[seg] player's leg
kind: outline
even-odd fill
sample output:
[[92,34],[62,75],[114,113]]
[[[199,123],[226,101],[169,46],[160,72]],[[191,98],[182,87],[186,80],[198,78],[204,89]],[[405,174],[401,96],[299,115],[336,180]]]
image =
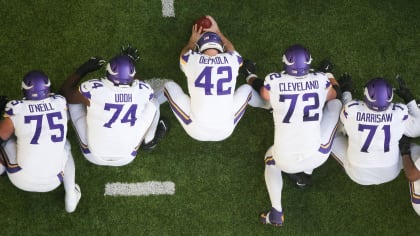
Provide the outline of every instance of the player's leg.
[[165,86],[164,93],[174,114],[180,122],[183,125],[190,124],[192,121],[190,115],[190,97],[186,94],[184,93],[182,89],[177,83],[173,82],[169,82],[165,84]]
[[337,132],[335,137],[333,143],[331,151],[331,155],[340,165],[344,167],[344,163],[347,157],[348,137],[343,134],[339,132]]
[[75,166],[72,154],[71,153],[71,149],[69,141],[67,141],[65,145],[66,152],[68,153],[68,158],[65,167],[63,175],[63,181],[65,192],[65,208],[68,213],[70,213],[74,212],[78,204],[81,197],[81,193],[80,188],[75,182]]
[[[418,215],[420,216],[420,180],[416,180],[418,181],[412,181],[414,182],[409,181],[409,187],[410,191],[411,201],[413,208]],[[414,163],[416,163],[420,157],[420,145],[415,144],[411,144],[411,156]]]
[[4,152],[2,156],[2,161],[7,172],[9,173],[13,173],[18,171],[21,169],[17,163],[17,148],[16,139],[13,135],[8,141],[4,143],[2,148],[2,152]]
[[252,96],[248,103],[251,107],[255,107],[259,108],[268,109],[266,110],[272,109],[271,103],[270,102],[263,99],[260,95],[255,89],[251,89]]
[[334,99],[327,102],[324,107],[323,112],[323,116],[320,124],[321,132],[321,145],[319,150],[321,153],[328,154],[330,153],[334,139],[338,126],[341,108],[342,108],[342,104],[340,100]]
[[4,172],[5,174],[6,168],[6,163],[7,155],[4,149],[3,144],[2,142],[0,145],[0,174],[1,176]]
[[70,104],[68,105],[70,118],[72,122],[73,126],[77,133],[82,151],[85,155],[89,153],[87,138],[87,127],[86,114],[87,116],[86,106],[83,104]]
[[248,103],[251,99],[252,95],[252,89],[250,85],[244,84],[239,87],[235,92],[233,97],[233,101],[234,123],[236,127],[236,125],[242,117],[245,112]]
[[171,82],[173,80],[167,79],[152,78],[145,81],[147,83],[153,88],[154,92],[154,96],[159,103],[160,104],[162,104],[167,101],[167,100],[164,94],[164,86],[167,82]]
[[[140,147],[144,150],[151,150],[155,148],[159,141],[161,139],[165,136],[169,129],[169,122],[165,119],[160,116],[160,103],[155,99],[153,99],[153,104],[149,103],[145,109],[142,113],[142,118],[144,123],[142,125],[142,130],[145,134],[143,143]],[[155,109],[152,108],[155,107]]]
[[264,173],[266,185],[271,203],[272,207],[270,211],[260,214],[260,221],[265,224],[271,224],[275,226],[281,226],[284,221],[282,210],[281,199],[282,194],[283,182],[282,173],[280,169],[276,167],[274,159],[272,157],[272,147],[270,147],[265,156],[265,171]]

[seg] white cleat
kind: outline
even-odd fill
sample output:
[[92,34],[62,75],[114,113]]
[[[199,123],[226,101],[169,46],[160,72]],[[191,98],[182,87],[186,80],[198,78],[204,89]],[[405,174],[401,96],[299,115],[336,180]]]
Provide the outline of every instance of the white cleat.
[[79,202],[81,197],[81,193],[79,185],[75,184],[74,194],[70,194],[66,193],[65,202],[65,207],[67,212],[70,213],[74,212]]

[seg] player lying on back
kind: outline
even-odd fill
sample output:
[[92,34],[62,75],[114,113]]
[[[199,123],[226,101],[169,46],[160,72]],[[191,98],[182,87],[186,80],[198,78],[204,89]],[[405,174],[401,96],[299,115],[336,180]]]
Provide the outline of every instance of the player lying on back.
[[180,66],[186,77],[189,95],[185,94],[180,85],[174,82],[165,83],[165,94],[174,114],[189,136],[197,140],[204,141],[220,141],[226,139],[233,133],[234,129],[243,115],[249,101],[252,106],[252,88],[246,84],[242,85],[235,91],[239,67],[242,65],[242,58],[233,45],[221,32],[216,22],[210,15],[206,17],[211,21],[210,28],[203,29],[196,24],[193,25],[191,34],[188,44],[181,50],[180,57]]
[[69,76],[62,86],[62,91],[69,104],[69,112],[80,141],[82,151],[87,160],[97,165],[114,166],[122,166],[128,164],[134,160],[140,147],[146,150],[153,150],[159,141],[168,131],[168,122],[160,118],[159,103],[154,96],[154,91],[150,85],[135,78],[136,72],[134,63],[137,56],[132,54],[136,51],[128,48],[121,54],[114,56],[106,65],[106,76],[98,79],[92,79],[82,82],[78,88],[78,84],[85,75],[101,68],[105,61],[100,58],[92,58],[79,67],[76,72]]
[[70,144],[66,137],[68,120],[67,115],[67,105],[64,97],[50,93],[51,82],[45,74],[41,71],[30,71],[24,77],[22,83],[22,90],[25,98],[18,100],[13,100],[7,103],[3,120],[0,121],[0,139],[1,143],[0,174],[6,171],[11,182],[17,187],[25,191],[36,192],[48,192],[54,190],[63,183],[65,191],[65,210],[70,213],[75,211],[81,196],[80,188],[75,182],[75,167],[73,158],[71,152]]
[[285,71],[269,73],[263,81],[255,75],[252,61],[246,61],[243,71],[247,81],[260,94],[262,98],[270,102],[273,110],[274,126],[274,145],[269,148],[265,156],[265,179],[272,207],[270,211],[261,214],[260,219],[262,223],[277,226],[282,225],[284,221],[281,202],[283,183],[282,172],[287,173],[296,183],[298,187],[303,188],[308,185],[313,170],[323,164],[329,156],[339,117],[339,113],[342,105],[340,100],[336,98],[340,91],[336,81],[331,73],[331,64],[324,67],[324,72],[311,72],[310,67],[312,59],[310,52],[301,45],[297,44],[289,47],[285,50],[282,59]]

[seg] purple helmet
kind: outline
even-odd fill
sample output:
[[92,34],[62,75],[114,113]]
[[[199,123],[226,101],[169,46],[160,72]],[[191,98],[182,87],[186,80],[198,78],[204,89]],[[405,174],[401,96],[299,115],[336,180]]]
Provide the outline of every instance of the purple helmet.
[[282,60],[284,64],[284,70],[285,70],[287,74],[295,76],[303,76],[309,73],[311,61],[312,61],[312,58],[309,51],[304,47],[301,45],[297,44],[291,46],[287,48],[283,56]]
[[393,90],[389,83],[384,79],[382,78],[376,78],[369,80],[366,84],[364,90],[364,101],[369,108],[376,111],[382,111],[386,110],[392,101],[393,97]]
[[22,87],[23,93],[25,98],[29,100],[41,100],[46,98],[49,97],[51,83],[47,76],[41,71],[34,70],[27,73],[24,77],[22,83]]
[[208,49],[215,49],[219,51],[219,52],[223,52],[223,43],[220,37],[217,33],[211,32],[205,32],[200,38],[197,43],[198,48],[199,52],[202,52]]
[[116,85],[126,85],[131,84],[134,79],[134,76],[136,72],[135,67],[132,60],[127,56],[125,55],[118,55],[111,59],[107,65],[106,70],[106,77]]

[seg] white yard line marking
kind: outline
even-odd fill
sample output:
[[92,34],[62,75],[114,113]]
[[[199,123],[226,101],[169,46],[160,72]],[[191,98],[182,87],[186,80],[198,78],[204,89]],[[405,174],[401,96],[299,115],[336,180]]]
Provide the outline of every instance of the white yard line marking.
[[174,6],[174,0],[161,0],[162,4],[162,11],[163,17],[175,17]]
[[114,183],[107,183],[105,186],[105,191],[104,196],[138,196],[161,195],[175,195],[175,185],[173,182],[169,181],[162,182],[158,181],[147,181],[149,182],[127,183],[122,183],[118,182]]

